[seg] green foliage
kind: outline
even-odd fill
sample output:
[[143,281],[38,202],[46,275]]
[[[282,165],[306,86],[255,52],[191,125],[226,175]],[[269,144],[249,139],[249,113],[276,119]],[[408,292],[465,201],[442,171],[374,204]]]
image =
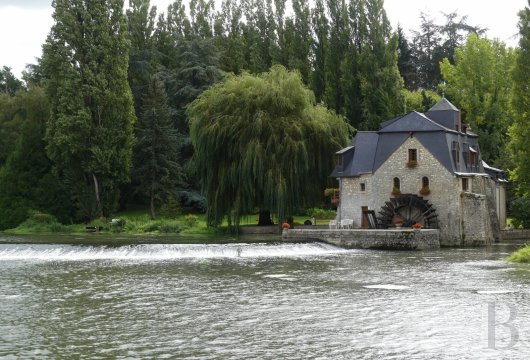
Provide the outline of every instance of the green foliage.
[[436,89],[441,82],[441,76],[439,63],[446,57],[452,65],[455,63],[454,55],[456,48],[462,44],[468,35],[473,34],[482,35],[486,30],[478,26],[472,26],[467,23],[467,16],[463,16],[458,19],[458,14],[455,12],[444,14],[446,18],[445,24],[436,24],[431,16],[421,12],[421,22],[419,31],[413,31],[412,48],[412,57],[417,76],[413,79],[414,89]]
[[45,233],[52,232],[56,233],[60,232],[65,233],[70,232],[69,228],[59,223],[56,218],[52,215],[35,210],[29,210],[28,213],[27,219],[18,226],[18,228],[27,230],[25,232],[40,233]]
[[181,232],[181,228],[179,224],[177,222],[173,221],[164,221],[159,225],[159,229],[160,233],[166,234],[169,233],[177,233]]
[[188,210],[192,210],[195,212],[205,213],[206,209],[206,198],[197,191],[189,190],[179,190],[178,193],[180,200],[180,206]]
[[510,212],[513,218],[513,224],[517,229],[521,226],[526,229],[530,229],[530,198],[526,197],[521,197],[511,202],[511,207]]
[[89,226],[95,227],[98,231],[106,231],[110,230],[110,225],[109,221],[105,218],[101,217],[103,218],[98,218],[91,221],[88,225]]
[[316,219],[324,220],[327,219],[334,219],[336,216],[336,211],[334,210],[330,210],[318,208],[309,208],[311,209],[307,209],[306,214],[308,217],[313,217]]
[[183,212],[182,211],[179,199],[175,196],[174,195],[170,195],[162,205],[160,209],[160,214],[164,217],[169,218],[173,218],[181,214]]
[[456,106],[463,110],[465,116],[463,120],[471,125],[471,129],[479,135],[479,142],[483,159],[488,163],[499,166],[498,160],[502,155],[501,151],[505,148],[504,144],[508,141],[507,133],[513,118],[510,106],[510,96],[512,88],[510,73],[514,61],[513,50],[505,48],[505,44],[479,37],[475,34],[471,34],[464,45],[456,49],[454,66],[446,57],[440,65],[441,72],[447,83],[446,92]]
[[26,106],[21,100],[21,96],[11,96],[8,94],[0,92],[0,167],[4,165],[9,155],[15,150],[16,142],[21,130],[23,119],[21,116],[21,110]]
[[523,263],[530,263],[530,245],[526,245],[526,246],[514,252],[509,256],[505,259],[512,262]]
[[514,122],[509,131],[510,135],[510,141],[509,148],[511,151],[511,156],[515,167],[510,173],[512,179],[518,183],[518,193],[528,198],[530,197],[530,96],[530,92],[528,87],[530,75],[530,3],[529,6],[524,8],[519,14],[519,29],[520,33],[519,48],[516,53],[516,57],[515,64],[512,75],[513,83],[513,92],[512,105],[514,113]]
[[402,90],[402,95],[404,99],[405,108],[403,110],[404,113],[407,113],[411,111],[425,112],[433,106],[439,101],[441,97],[435,92],[431,90],[420,90],[412,91],[405,89]]
[[150,233],[156,233],[156,232],[165,234],[172,233],[178,233],[182,230],[180,226],[177,221],[173,220],[158,220],[156,221],[148,222],[141,228],[143,232]]
[[10,68],[6,66],[2,66],[4,67],[0,71],[0,93],[4,93],[9,95],[14,96],[17,91],[23,89],[23,83],[18,79],[14,76]]
[[163,83],[158,78],[152,78],[147,95],[143,102],[139,125],[137,130],[138,138],[135,151],[134,166],[134,177],[137,183],[137,190],[149,199],[151,217],[155,219],[155,206],[166,199],[183,181],[182,171],[178,162],[178,135],[171,123],[171,110],[168,105]]
[[45,212],[55,214],[62,222],[71,222],[71,204],[68,191],[52,172],[52,165],[45,152],[45,144],[43,140],[45,129],[45,122],[50,112],[48,102],[42,89],[35,87],[26,92],[19,92],[14,98],[17,104],[17,112],[21,122],[20,134],[14,150],[10,155],[4,167],[0,169],[0,229],[14,228],[26,219],[27,214],[30,209],[38,209]]
[[194,161],[197,171],[197,176],[208,199],[208,224],[219,224],[227,214],[238,225],[241,216],[252,212],[256,207],[269,210],[281,219],[285,214],[319,199],[328,175],[333,167],[333,153],[347,143],[350,129],[345,122],[322,107],[314,105],[314,96],[302,83],[298,73],[290,72],[280,66],[275,66],[270,71],[259,76],[243,75],[230,78],[225,82],[206,91],[188,107],[191,137],[195,150]]
[[28,217],[26,221],[27,222],[37,224],[44,224],[48,225],[57,222],[57,219],[52,215],[38,211],[34,210],[29,210],[28,213]]
[[[57,0],[53,2],[55,22],[43,48],[42,65],[52,112],[46,134],[48,156],[53,160],[58,174],[67,181],[78,203],[86,201],[86,194],[93,194],[90,203],[95,203],[98,216],[112,212],[117,205],[119,185],[128,181],[132,158],[134,111],[131,93],[127,78],[129,44],[126,19],[123,13],[123,0],[112,0],[95,2],[86,0],[77,1]],[[85,217],[93,217],[92,212]],[[86,205],[82,208],[92,208]]]
[[185,226],[189,228],[194,227],[198,224],[199,221],[197,216],[192,214],[189,214],[185,216],[183,220]]

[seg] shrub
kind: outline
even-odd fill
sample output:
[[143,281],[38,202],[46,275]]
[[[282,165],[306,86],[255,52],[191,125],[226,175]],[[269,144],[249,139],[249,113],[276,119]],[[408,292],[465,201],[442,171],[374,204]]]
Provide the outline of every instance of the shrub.
[[159,231],[162,233],[179,233],[181,230],[180,226],[175,222],[163,222],[163,223],[159,225]]
[[513,218],[513,223],[516,229],[521,226],[524,228],[530,228],[530,198],[521,197],[511,202],[511,214]]
[[307,216],[316,218],[317,219],[334,219],[336,216],[336,212],[333,210],[329,210],[318,208],[311,208],[306,211]]
[[180,202],[178,198],[174,196],[169,196],[165,203],[162,205],[160,209],[160,213],[163,217],[172,218],[176,217],[182,213]]
[[57,222],[49,225],[49,229],[51,232],[60,233],[66,233],[71,232],[71,229],[67,226],[64,225]]
[[189,211],[204,213],[206,210],[206,200],[204,196],[197,192],[192,190],[182,190],[178,192],[180,198],[180,202],[181,206]]
[[110,229],[109,223],[108,223],[107,219],[102,217],[103,218],[98,218],[91,221],[88,225],[94,227],[96,227],[98,231],[106,231]]
[[57,223],[57,219],[52,215],[34,210],[29,210],[28,213],[27,223],[41,224],[45,224],[47,225],[55,223]]
[[530,245],[526,245],[526,246],[514,252],[508,257],[506,259],[509,261],[514,262],[525,263],[529,263],[530,261]]
[[152,232],[159,231],[160,229],[160,222],[156,221],[152,222],[150,222],[142,226],[142,231],[145,232]]
[[189,228],[195,227],[198,223],[199,221],[197,216],[195,215],[189,214],[185,216],[183,220],[185,226]]

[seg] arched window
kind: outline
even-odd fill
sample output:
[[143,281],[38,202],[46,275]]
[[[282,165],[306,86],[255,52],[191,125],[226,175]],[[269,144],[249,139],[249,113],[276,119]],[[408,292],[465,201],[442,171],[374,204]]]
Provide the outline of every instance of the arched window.
[[392,194],[396,194],[394,195],[400,194],[400,179],[396,177],[393,180],[393,185]]
[[400,179],[396,177],[393,180],[393,184],[394,188],[398,188],[396,189],[400,190]]
[[422,177],[422,186],[419,192],[421,195],[426,196],[430,194],[429,183],[429,178],[427,177]]

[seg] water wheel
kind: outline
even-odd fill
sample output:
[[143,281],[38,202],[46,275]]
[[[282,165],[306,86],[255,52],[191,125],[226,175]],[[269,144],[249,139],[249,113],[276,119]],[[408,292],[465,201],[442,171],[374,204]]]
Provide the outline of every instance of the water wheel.
[[438,218],[435,207],[422,197],[413,194],[403,194],[388,200],[379,212],[378,221],[379,227],[386,228],[393,226],[394,221],[397,219],[403,220],[403,227],[409,227],[416,223],[420,223],[425,228],[430,228],[434,229],[438,228]]

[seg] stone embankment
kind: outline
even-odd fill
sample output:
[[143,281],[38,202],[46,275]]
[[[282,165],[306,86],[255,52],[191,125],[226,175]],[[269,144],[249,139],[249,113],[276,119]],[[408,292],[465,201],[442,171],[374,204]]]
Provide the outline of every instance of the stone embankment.
[[418,230],[406,229],[337,229],[285,229],[282,234],[283,241],[320,241],[346,248],[375,249],[408,250],[424,250],[440,248],[440,239],[439,230],[433,229]]
[[512,230],[502,230],[501,233],[501,242],[506,243],[530,243],[530,229],[524,229],[518,230],[520,229]]

